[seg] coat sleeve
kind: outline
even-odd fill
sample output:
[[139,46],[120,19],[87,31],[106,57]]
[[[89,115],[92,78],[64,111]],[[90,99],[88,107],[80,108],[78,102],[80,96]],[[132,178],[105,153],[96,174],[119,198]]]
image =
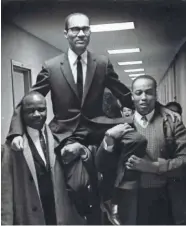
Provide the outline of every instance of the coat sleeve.
[[[21,116],[21,100],[20,102],[16,107],[13,114],[10,125],[9,132],[7,138],[8,140],[12,140],[15,136],[23,135],[24,131],[24,129]],[[36,91],[42,94],[42,95],[46,96],[49,91],[50,91],[49,74],[49,69],[48,69],[45,67],[43,67],[43,68],[37,77],[36,84],[34,85],[33,86],[30,91]]]
[[159,173],[167,173],[168,177],[170,175],[171,177],[172,173],[180,172],[180,169],[185,169],[186,165],[186,129],[183,123],[181,122],[175,121],[177,122],[173,123],[173,141],[175,145],[174,147],[173,154],[172,158],[168,159],[164,162],[160,163]]
[[13,225],[13,182],[12,165],[11,152],[7,147],[5,144],[2,148],[1,152],[2,156],[1,163],[1,224],[4,225]]
[[115,97],[119,99],[123,106],[125,106],[129,108],[133,108],[133,102],[132,102],[130,89],[127,87],[122,83],[120,81],[118,78],[118,76],[115,72],[112,64],[111,64],[109,60],[107,66],[106,83],[106,87],[111,90]]

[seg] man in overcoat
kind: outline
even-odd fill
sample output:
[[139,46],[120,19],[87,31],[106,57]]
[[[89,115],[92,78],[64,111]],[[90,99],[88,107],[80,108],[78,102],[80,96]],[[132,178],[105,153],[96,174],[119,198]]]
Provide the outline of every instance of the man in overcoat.
[[54,152],[54,139],[50,129],[45,123],[47,111],[45,98],[39,93],[36,92],[32,92],[23,98],[21,109],[23,124],[25,127],[25,132],[23,135],[23,151],[16,151],[12,150],[9,141],[4,145],[2,150],[1,175],[1,220],[2,225],[47,225],[85,224],[86,222],[77,212],[75,207],[68,196],[63,170]]

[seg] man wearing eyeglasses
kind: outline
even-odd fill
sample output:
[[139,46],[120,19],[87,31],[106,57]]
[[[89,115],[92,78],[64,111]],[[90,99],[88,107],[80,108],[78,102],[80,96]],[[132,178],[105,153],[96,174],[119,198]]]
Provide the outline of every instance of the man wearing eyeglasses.
[[[99,129],[91,119],[103,115],[102,106],[102,99],[105,86],[109,88],[117,98],[121,101],[122,105],[131,108],[132,104],[130,90],[118,80],[118,76],[114,71],[113,67],[109,60],[106,56],[98,56],[92,53],[87,50],[91,35],[89,19],[87,16],[81,13],[75,13],[70,15],[66,18],[64,34],[68,42],[69,46],[68,51],[61,55],[47,61],[41,72],[38,74],[36,83],[31,89],[39,92],[45,96],[50,90],[53,107],[54,117],[49,125],[59,145],[55,152],[61,157],[63,164],[66,170],[67,183],[73,194],[85,187],[92,192],[96,183],[96,176],[91,176],[89,180],[81,180],[82,187],[77,179],[80,175],[86,172],[90,175],[95,175],[91,159],[92,155],[91,151],[87,148],[89,144],[97,143],[103,137],[97,137],[95,131]],[[12,140],[12,147],[17,150],[21,150],[23,146],[22,134],[24,133],[24,129],[21,123],[20,110],[19,104],[14,113],[11,123],[8,139]],[[82,215],[87,215],[92,212],[83,207],[78,201],[81,198],[77,198],[76,203]],[[96,198],[91,199],[87,198],[84,206],[88,206],[91,209]],[[85,199],[85,191],[78,196]],[[91,222],[93,225],[97,222]],[[92,136],[88,135],[95,134]]]

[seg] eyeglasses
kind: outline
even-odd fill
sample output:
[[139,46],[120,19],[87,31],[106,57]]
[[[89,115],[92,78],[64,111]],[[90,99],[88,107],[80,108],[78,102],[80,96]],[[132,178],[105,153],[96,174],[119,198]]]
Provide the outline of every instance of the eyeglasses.
[[86,26],[82,27],[74,27],[68,28],[69,31],[70,29],[73,35],[78,35],[81,30],[82,30],[85,35],[89,35],[90,33],[90,27],[89,26]]

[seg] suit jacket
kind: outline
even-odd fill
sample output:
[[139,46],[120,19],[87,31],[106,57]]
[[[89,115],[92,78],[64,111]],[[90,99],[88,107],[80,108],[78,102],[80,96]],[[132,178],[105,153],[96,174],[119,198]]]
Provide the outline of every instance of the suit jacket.
[[[24,142],[24,150],[18,152],[11,150],[9,144],[5,144],[2,155],[2,185],[1,214],[2,224],[6,224],[10,225],[14,224],[27,225],[44,225],[45,223],[44,215],[41,202],[35,166],[31,150],[28,143],[27,137],[25,135],[23,136]],[[73,224],[85,224],[85,222],[77,213],[75,209],[68,196],[67,192],[62,168],[59,163],[54,152],[54,142],[53,137],[49,128],[47,128],[49,155],[54,193],[56,215],[57,223],[58,225]]]
[[[103,93],[105,87],[108,87],[112,92],[121,102],[125,106],[132,107],[130,91],[127,87],[118,80],[118,77],[107,57],[103,56],[97,56],[89,52],[88,51],[87,72],[82,102],[79,100],[77,88],[73,78],[72,72],[69,63],[67,54],[65,53],[46,62],[42,70],[38,75],[36,84],[31,89],[37,91],[45,96],[50,90],[53,107],[54,117],[50,124],[51,131],[57,136],[60,142],[61,141],[70,136],[76,130],[78,126],[84,127],[83,140],[86,136],[86,131],[95,131],[95,122],[92,122],[92,118],[103,115],[102,104]],[[8,136],[9,138],[15,135],[22,135],[24,130],[21,123],[20,106],[18,105],[12,118],[10,129]]]

